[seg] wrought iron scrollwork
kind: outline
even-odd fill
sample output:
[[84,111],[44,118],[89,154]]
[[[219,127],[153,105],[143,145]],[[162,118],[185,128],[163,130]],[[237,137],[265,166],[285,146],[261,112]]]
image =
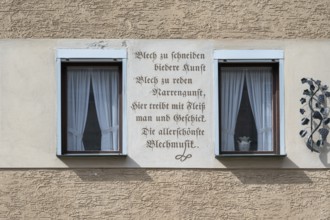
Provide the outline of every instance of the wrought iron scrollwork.
[[[304,116],[301,121],[301,124],[305,126],[305,129],[301,130],[299,133],[302,138],[307,137],[306,145],[311,151],[320,152],[320,148],[323,146],[326,141],[327,137],[329,133],[329,129],[328,125],[330,121],[329,114],[329,109],[327,106],[327,100],[330,96],[327,85],[322,85],[321,80],[315,80],[311,78],[302,78],[301,80],[302,84],[308,85],[308,89],[305,89],[303,92],[304,97],[301,98],[300,101],[303,106],[299,111]],[[315,138],[316,133],[318,131],[320,137]],[[310,113],[310,115],[306,114]]]

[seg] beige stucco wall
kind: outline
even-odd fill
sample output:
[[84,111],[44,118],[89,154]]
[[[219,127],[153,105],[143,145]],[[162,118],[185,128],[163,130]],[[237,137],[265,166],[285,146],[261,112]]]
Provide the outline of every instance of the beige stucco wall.
[[330,176],[330,171],[304,170],[199,170],[154,169],[80,169],[68,170],[1,170],[0,181],[0,219],[211,219],[325,219],[329,219],[330,213],[330,186],[329,182]]
[[[288,169],[238,169],[232,170],[204,169],[55,169],[0,169],[0,219],[7,219],[178,219],[329,219],[330,175],[328,169]],[[328,0],[307,1],[295,0],[246,1],[242,0],[228,1],[136,1],[66,1],[29,1],[1,0],[0,5],[0,38],[80,38],[125,39],[186,38],[197,39],[294,39],[330,39],[330,4]],[[292,54],[304,58],[304,62],[308,62],[308,54],[301,48]],[[29,143],[30,137],[23,131],[18,143]],[[53,106],[36,106],[40,112],[43,107],[50,112],[55,111]],[[44,158],[44,152],[36,152],[39,156],[38,161],[47,161],[51,158]],[[55,128],[40,131],[48,134],[54,132]],[[9,160],[2,158],[7,164],[16,163],[15,159]],[[308,72],[317,74],[312,67],[318,65],[314,62]],[[28,102],[32,98],[17,94]],[[293,87],[288,89],[296,97],[296,91]],[[288,80],[294,81],[298,76],[292,75]],[[23,162],[32,158],[22,155]],[[1,141],[8,138],[0,132]],[[288,144],[298,147],[293,139]],[[300,67],[292,67],[297,75]],[[286,110],[292,115],[296,108]],[[54,149],[50,147],[45,150],[49,154]],[[49,82],[45,74],[41,79]],[[13,151],[18,150],[16,146],[12,144]],[[37,117],[32,111],[31,118]],[[53,87],[51,95],[56,95]],[[311,155],[313,162],[317,156]],[[297,160],[310,160],[306,157]],[[26,79],[22,73],[22,82]],[[1,98],[4,90],[0,89]],[[46,98],[49,94],[42,99],[47,103]],[[38,94],[37,88],[33,93]],[[22,117],[19,112],[15,115]],[[0,58],[0,67],[3,62]]]
[[178,39],[186,38],[199,39],[222,39],[226,38],[245,39],[283,39],[310,38],[314,39],[321,38],[328,38],[330,30],[329,24],[330,4],[328,0],[317,0],[312,2],[307,0],[257,0],[253,1],[237,0],[230,1],[222,0],[217,1],[209,0],[200,1],[188,0],[144,1],[132,0],[123,1],[109,0],[100,0],[89,2],[81,0],[60,0],[56,1],[48,0],[43,1],[33,0],[28,1],[10,0],[2,0],[0,15],[0,38],[111,38],[120,39],[124,38],[143,39],[171,38]]

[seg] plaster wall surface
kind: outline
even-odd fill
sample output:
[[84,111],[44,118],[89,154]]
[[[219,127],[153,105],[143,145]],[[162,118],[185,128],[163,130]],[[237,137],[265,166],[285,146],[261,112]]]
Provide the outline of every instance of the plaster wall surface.
[[[232,170],[210,169],[85,169],[0,169],[0,219],[329,219],[330,174],[328,169],[311,170],[307,169],[238,169]],[[49,1],[40,1],[0,0],[0,38],[48,38],[159,39],[171,38],[178,39],[330,39],[330,1],[326,0],[309,1],[300,0],[212,1],[140,1],[136,0],[118,1],[77,1],[69,0]]]
[[84,169],[24,170],[1,170],[0,181],[0,219],[325,219],[329,219],[330,215],[330,181],[330,171],[308,170],[210,170],[144,169]]
[[61,0],[55,1],[47,0],[43,1],[35,0],[26,1],[16,0],[1,0],[0,23],[0,38],[106,38],[121,39],[125,38],[138,39],[160,39],[164,38],[185,39],[189,38],[196,39],[222,39],[226,38],[245,39],[288,39],[305,38],[312,39],[329,37],[330,29],[330,2],[326,0],[309,1],[305,0],[256,0],[252,1],[238,0],[229,1],[223,0],[216,1],[208,0],[199,1],[191,0],[185,0],[181,1],[175,0],[158,1],[132,0],[123,1],[109,0],[86,1],[80,0]]

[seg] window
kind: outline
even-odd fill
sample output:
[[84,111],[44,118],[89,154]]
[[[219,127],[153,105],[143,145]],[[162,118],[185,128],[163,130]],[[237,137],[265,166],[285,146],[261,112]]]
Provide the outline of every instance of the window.
[[242,51],[233,51],[223,50],[215,52],[216,60],[215,58],[217,85],[217,101],[218,105],[217,110],[218,114],[217,135],[217,141],[219,149],[215,152],[224,155],[284,155],[283,132],[283,111],[280,106],[283,99],[283,84],[280,80],[283,66],[283,51],[264,51],[260,50]]
[[126,150],[123,141],[123,123],[124,119],[123,108],[124,88],[125,84],[123,84],[125,76],[124,72],[126,61],[126,51],[104,50],[92,50],[77,49],[73,50],[58,50],[57,56],[58,70],[59,97],[60,101],[59,106],[59,135],[57,155],[112,155],[125,154]]

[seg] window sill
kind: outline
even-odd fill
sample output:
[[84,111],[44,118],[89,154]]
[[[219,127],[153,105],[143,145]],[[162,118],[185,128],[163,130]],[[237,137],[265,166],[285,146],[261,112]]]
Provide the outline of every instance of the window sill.
[[67,154],[57,155],[57,157],[64,157],[62,158],[67,157],[126,157],[127,155],[128,154],[116,153],[89,153],[84,154],[80,153],[75,154],[69,153],[71,154]]
[[283,155],[275,154],[222,154],[214,156],[217,158],[222,158],[239,157],[264,157],[283,158],[287,156],[287,154],[281,154]]

